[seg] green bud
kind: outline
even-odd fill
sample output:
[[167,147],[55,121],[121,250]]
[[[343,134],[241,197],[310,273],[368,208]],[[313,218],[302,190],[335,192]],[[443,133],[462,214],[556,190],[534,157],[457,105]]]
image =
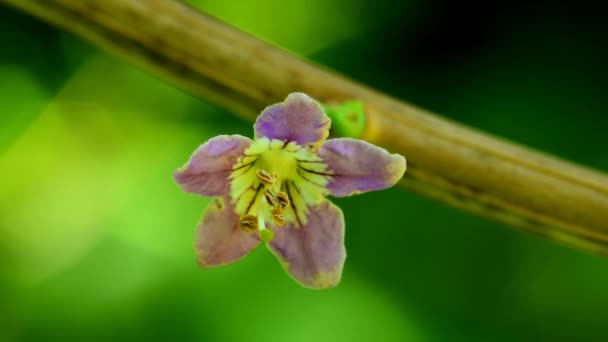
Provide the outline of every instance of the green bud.
[[331,127],[333,135],[337,137],[361,138],[366,124],[366,117],[364,105],[361,101],[353,100],[340,103],[323,104],[322,106],[326,114],[332,119],[332,123]]

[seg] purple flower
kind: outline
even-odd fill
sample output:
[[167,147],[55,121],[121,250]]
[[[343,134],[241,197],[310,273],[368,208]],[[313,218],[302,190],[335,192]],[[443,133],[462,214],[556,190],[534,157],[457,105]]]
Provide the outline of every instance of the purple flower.
[[196,250],[199,263],[203,267],[220,266],[239,260],[264,241],[290,275],[304,286],[314,288],[334,287],[339,283],[346,255],[344,245],[344,218],[341,210],[324,197],[329,194],[340,197],[387,188],[395,184],[405,172],[406,163],[404,158],[361,140],[342,138],[326,140],[331,122],[317,102],[303,93],[292,93],[281,103],[269,106],[261,114],[254,125],[255,141],[239,135],[222,135],[211,139],[197,149],[187,164],[175,173],[175,179],[185,191],[201,195],[219,197],[206,208],[199,226],[196,239]]

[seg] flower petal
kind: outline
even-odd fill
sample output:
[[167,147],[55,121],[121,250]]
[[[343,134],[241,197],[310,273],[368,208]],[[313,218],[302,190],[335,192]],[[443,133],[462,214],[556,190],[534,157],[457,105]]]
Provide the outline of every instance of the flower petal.
[[195,245],[197,257],[199,264],[204,268],[219,266],[237,261],[245,256],[261,242],[256,234],[243,231],[239,226],[239,217],[234,211],[227,197],[221,197],[216,199],[208,205],[198,226]]
[[344,244],[344,221],[342,211],[329,201],[324,201],[311,208],[308,217],[308,222],[298,229],[292,224],[287,224],[274,230],[275,234],[274,238],[268,245],[272,252],[276,255],[287,272],[303,286],[313,288],[323,288],[334,287],[339,283],[346,254]]
[[393,186],[403,175],[406,168],[406,162],[404,157],[398,154],[391,154],[384,149],[364,141],[348,138],[329,139],[324,143],[319,151],[319,155],[328,166],[329,171],[333,172],[332,177],[327,187],[333,196],[342,197],[368,191],[384,189]]
[[302,146],[321,143],[328,137],[331,121],[323,111],[319,103],[305,94],[301,93],[292,93],[286,98],[284,102],[272,105],[263,110],[254,125],[256,138],[278,139],[284,141],[293,141]]
[[252,143],[251,139],[238,135],[221,135],[211,139],[201,146],[195,151],[186,165],[175,172],[174,177],[177,183],[187,192],[198,194],[205,196],[220,196],[226,194],[230,188],[228,177],[232,171],[232,167],[237,160]]

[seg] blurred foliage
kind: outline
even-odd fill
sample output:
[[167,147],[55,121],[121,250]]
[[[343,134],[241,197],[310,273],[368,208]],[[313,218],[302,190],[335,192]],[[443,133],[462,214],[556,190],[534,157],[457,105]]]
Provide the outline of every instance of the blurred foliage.
[[[0,341],[101,341],[166,340],[193,341],[530,341],[547,340],[606,341],[604,309],[608,306],[608,261],[529,236],[396,189],[336,200],[346,213],[348,258],[341,286],[329,291],[307,291],[293,282],[263,247],[231,267],[203,271],[195,265],[193,249],[194,226],[209,200],[185,194],[172,182],[172,171],[183,164],[198,144],[219,133],[251,134],[251,125],[208,103],[192,97],[67,34],[10,9],[0,9],[4,29],[0,34],[0,105]],[[239,27],[396,96],[487,131],[607,171],[606,142],[606,25],[598,10],[579,2],[572,8],[513,2],[463,4],[450,2],[281,1],[229,2],[200,0],[192,3]]]

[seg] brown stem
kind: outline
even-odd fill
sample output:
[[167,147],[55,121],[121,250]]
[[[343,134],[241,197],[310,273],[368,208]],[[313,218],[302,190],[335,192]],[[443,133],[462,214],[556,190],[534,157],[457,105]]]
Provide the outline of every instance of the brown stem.
[[250,120],[266,105],[279,101],[292,91],[302,91],[324,102],[354,99],[363,101],[367,110],[367,125],[363,138],[407,157],[410,166],[401,185],[424,195],[477,214],[495,219],[579,248],[604,254],[608,253],[608,178],[596,172],[496,138],[450,121],[382,94],[279,49],[235,29],[178,1],[161,0],[0,0],[69,30],[132,61],[158,72],[190,92],[220,104]]

